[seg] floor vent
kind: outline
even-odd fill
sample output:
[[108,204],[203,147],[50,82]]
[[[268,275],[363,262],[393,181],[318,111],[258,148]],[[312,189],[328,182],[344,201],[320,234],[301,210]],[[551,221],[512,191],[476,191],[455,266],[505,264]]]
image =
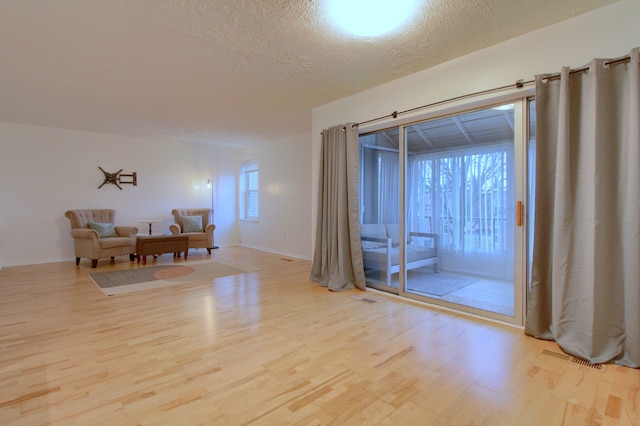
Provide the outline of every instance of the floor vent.
[[542,354],[548,356],[568,362],[582,366],[592,369],[600,371],[604,371],[604,366],[600,364],[593,364],[585,360],[566,354],[547,350],[543,350]]

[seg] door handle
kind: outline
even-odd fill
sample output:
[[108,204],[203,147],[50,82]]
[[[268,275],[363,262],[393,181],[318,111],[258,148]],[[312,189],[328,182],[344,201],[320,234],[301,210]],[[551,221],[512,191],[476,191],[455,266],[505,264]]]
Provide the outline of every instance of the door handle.
[[522,208],[523,204],[522,201],[518,201],[517,203],[516,210],[517,210],[516,215],[516,223],[518,227],[521,227],[522,225]]

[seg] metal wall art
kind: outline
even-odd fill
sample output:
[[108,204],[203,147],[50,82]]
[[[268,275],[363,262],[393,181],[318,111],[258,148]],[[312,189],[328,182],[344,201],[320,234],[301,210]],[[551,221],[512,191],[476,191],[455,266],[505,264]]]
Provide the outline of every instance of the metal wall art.
[[123,169],[121,169],[117,172],[111,173],[106,172],[101,166],[97,167],[104,173],[104,180],[102,184],[98,188],[102,188],[106,183],[112,184],[116,186],[122,191],[120,184],[130,184],[137,187],[137,173],[133,172],[130,174],[123,174],[121,173]]

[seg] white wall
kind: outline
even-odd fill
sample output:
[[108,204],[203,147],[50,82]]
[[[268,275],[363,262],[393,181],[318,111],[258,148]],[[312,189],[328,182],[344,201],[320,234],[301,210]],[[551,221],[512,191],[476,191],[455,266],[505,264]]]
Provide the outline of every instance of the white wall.
[[[586,64],[594,57],[614,57],[626,55],[634,47],[640,45],[640,0],[622,0],[621,1],[560,23],[510,40],[392,82],[313,109],[312,114],[312,193],[317,193],[321,131],[326,128],[348,122],[361,122],[390,114],[394,110],[401,111],[475,92],[513,84],[519,79],[532,80],[536,74],[560,71],[561,66],[579,67]],[[317,201],[315,194],[312,198],[312,223],[315,223]],[[399,116],[398,120],[388,120],[389,125],[396,125],[403,117]],[[360,131],[368,130],[366,126],[361,126]]]
[[307,259],[311,259],[311,235],[309,231],[311,219],[311,176],[309,172],[311,157],[310,133],[304,133],[280,141],[242,150],[238,155],[238,163],[247,160],[257,160],[259,165],[259,182],[260,218],[259,222],[239,221],[240,244],[244,246],[268,250],[286,255]]
[[[357,122],[453,97],[513,83],[518,79],[530,80],[538,73],[558,71],[562,65],[581,66],[594,57],[622,56],[640,43],[640,0],[622,0],[614,4],[375,88],[313,109],[311,131],[259,147],[237,151],[186,144],[119,137],[82,132],[0,123],[0,266],[6,266],[73,259],[73,251],[65,210],[73,208],[116,208],[118,224],[135,224],[142,219],[163,220],[154,230],[166,231],[171,220],[171,208],[207,206],[211,205],[211,193],[205,188],[206,178],[213,177],[215,181],[215,242],[220,245],[236,243],[305,258],[311,258],[314,237],[317,197],[320,133],[324,128],[347,122]],[[258,159],[260,166],[261,220],[257,223],[237,222],[237,179],[239,162],[248,159]],[[138,172],[138,187],[127,186],[121,191],[111,185],[97,190],[103,178],[98,166],[110,171]]]
[[[236,154],[234,150],[207,147],[200,145],[129,138],[75,131],[0,123],[0,266],[40,263],[74,259],[72,239],[69,235],[70,223],[63,213],[69,209],[100,208],[116,208],[116,224],[138,226],[141,232],[148,230],[148,225],[137,222],[146,219],[163,221],[154,226],[154,232],[168,232],[168,225],[173,222],[171,210],[177,207],[211,207],[211,192],[206,186],[207,178],[213,178],[215,183],[215,242],[219,245],[238,243],[236,220]],[[122,185],[123,191],[110,184],[97,188],[105,179],[98,166],[111,173],[123,169],[123,173],[137,172],[138,186]]]

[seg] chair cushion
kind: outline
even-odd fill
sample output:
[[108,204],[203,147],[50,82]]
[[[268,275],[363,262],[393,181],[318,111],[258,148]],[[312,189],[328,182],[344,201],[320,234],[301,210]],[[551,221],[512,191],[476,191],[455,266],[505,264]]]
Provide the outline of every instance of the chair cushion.
[[[435,249],[426,247],[416,246],[407,246],[405,253],[405,259],[407,263],[431,258],[435,257],[436,253]],[[372,249],[363,251],[363,260],[367,262],[374,262],[382,265],[386,264],[388,254],[386,248],[380,248],[376,249]],[[391,260],[391,265],[399,265],[399,251],[398,247],[393,247],[389,253]]]
[[119,237],[115,230],[115,225],[112,223],[104,223],[88,222],[89,228],[97,231],[100,237],[102,238]]
[[379,238],[386,239],[387,235],[386,230],[384,224],[360,224],[360,230],[361,236],[375,238]]
[[[387,235],[387,239],[388,238],[392,239],[392,245],[397,247],[400,243],[399,238],[399,224],[386,224],[385,227]],[[411,237],[409,233],[407,235],[406,242],[407,244],[411,243]]]
[[114,237],[112,238],[102,239],[100,242],[101,249],[108,249],[118,247],[132,247],[132,241],[130,238],[122,237]]
[[196,232],[192,233],[182,233],[188,236],[188,240],[191,241],[206,241],[207,239],[207,234],[203,232]]
[[419,246],[407,246],[407,252],[412,252],[414,256],[415,260],[419,260],[431,258],[436,256],[436,251],[434,248]]
[[[386,248],[378,248],[376,249],[371,249],[363,251],[362,255],[365,262],[371,262],[378,263],[382,265],[386,264],[388,255]],[[393,248],[389,254],[391,261],[391,265],[398,265],[399,261],[399,253],[398,248]]]
[[202,221],[202,216],[183,216],[182,219],[183,224],[183,228],[182,232],[188,233],[189,232],[203,232]]
[[387,244],[378,242],[372,241],[364,241],[364,239],[361,243],[362,250],[369,250],[386,247],[386,245]]

